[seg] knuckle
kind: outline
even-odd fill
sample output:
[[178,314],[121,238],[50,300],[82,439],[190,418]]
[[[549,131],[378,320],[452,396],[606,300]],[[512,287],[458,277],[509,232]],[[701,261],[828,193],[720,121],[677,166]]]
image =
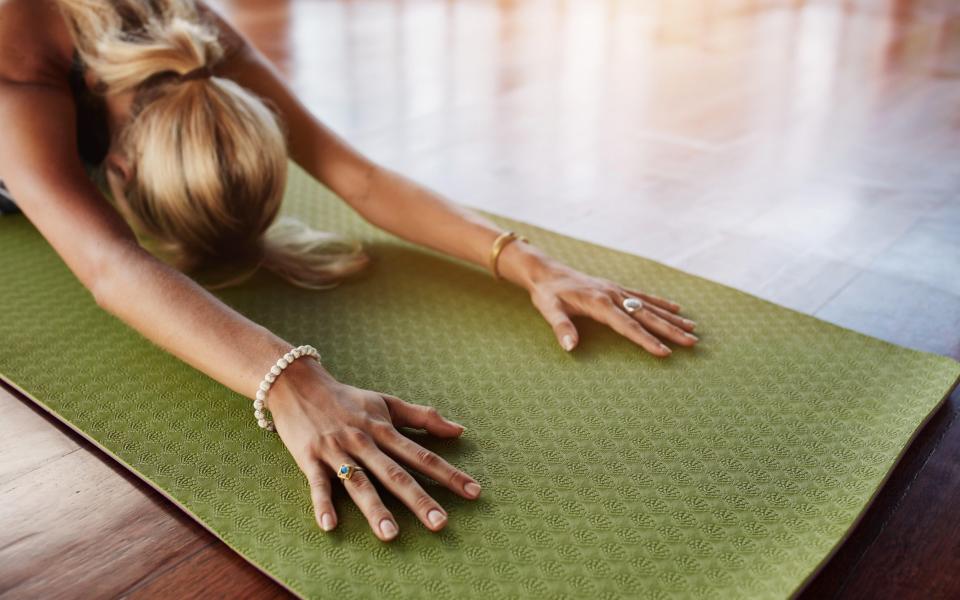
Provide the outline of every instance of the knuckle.
[[321,434],[315,440],[313,446],[317,455],[321,455],[326,451],[338,450],[341,446],[335,436],[328,434]]
[[542,293],[538,290],[530,291],[530,298],[535,307],[540,308],[541,310],[549,306],[550,302],[549,296]]
[[328,480],[322,475],[311,475],[307,480],[309,488],[314,491],[325,492],[328,488]]
[[364,472],[357,472],[351,478],[346,481],[351,485],[358,490],[365,490],[370,489],[372,485],[369,479]]
[[383,402],[391,413],[400,405],[404,404],[403,400],[393,395],[386,393],[381,392],[379,395]]
[[417,449],[416,454],[417,461],[421,464],[428,467],[433,467],[439,464],[440,459],[438,455],[427,449],[421,447]]
[[627,324],[627,326],[630,332],[635,336],[638,341],[646,341],[659,345],[659,341],[648,331],[640,324],[636,322]]
[[418,494],[414,500],[414,506],[424,512],[437,507],[436,502],[428,494],[422,493]]
[[612,300],[608,297],[604,295],[590,295],[587,299],[584,309],[590,314],[595,316],[601,318],[605,315],[609,315],[613,306]]
[[596,302],[602,309],[603,311],[608,312],[616,308],[617,306],[616,302],[607,295],[603,295],[596,300]]
[[381,420],[370,420],[367,427],[376,437],[389,436],[396,430],[393,424],[389,422]]
[[609,296],[618,296],[623,292],[622,288],[618,285],[608,280],[602,280],[601,284],[599,288],[603,293]]
[[407,485],[412,482],[412,477],[405,469],[394,463],[387,466],[386,469],[386,474],[388,478],[396,483],[403,485]]
[[447,484],[449,488],[458,487],[462,488],[462,485],[466,483],[468,479],[465,474],[458,470],[452,468],[449,473],[447,479]]
[[591,289],[588,293],[588,297],[594,301],[603,304],[611,304],[614,302],[607,291],[600,289]]
[[370,436],[364,431],[360,429],[349,429],[343,433],[343,437],[348,447],[355,448],[360,448],[368,446],[371,442]]
[[370,413],[377,413],[385,407],[387,406],[386,402],[380,394],[374,393],[366,394],[362,397],[361,406]]

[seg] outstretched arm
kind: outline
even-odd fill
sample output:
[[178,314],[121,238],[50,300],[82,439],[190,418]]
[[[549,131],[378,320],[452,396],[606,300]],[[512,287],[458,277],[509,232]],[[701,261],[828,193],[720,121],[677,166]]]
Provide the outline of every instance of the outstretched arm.
[[[0,120],[6,127],[0,139],[0,174],[23,212],[102,307],[159,346],[233,390],[252,399],[264,373],[294,345],[244,317],[183,274],[142,250],[130,229],[90,181],[82,167],[74,143],[75,117],[69,88],[56,83],[10,82],[0,77]],[[295,360],[276,380],[268,394],[268,405],[282,439],[308,480],[317,521],[325,530],[336,526],[336,512],[331,499],[330,475],[340,462],[354,462],[348,453],[362,458],[432,531],[444,527],[447,514],[416,480],[378,449],[375,441],[407,463],[466,498],[474,498],[479,492],[474,479],[398,432],[400,426],[422,428],[438,436],[459,436],[463,427],[446,420],[432,407],[410,403],[391,395],[357,388],[337,381],[313,359]],[[396,522],[362,472],[353,478],[347,489],[380,539],[388,540],[396,535]],[[439,521],[430,518],[435,513],[442,515]],[[250,426],[256,428],[251,411]]]
[[183,274],[162,262],[140,247],[131,230],[90,181],[77,155],[73,137],[63,133],[75,131],[73,104],[69,89],[53,84],[0,82],[0,121],[5,124],[4,136],[0,136],[0,174],[23,212],[47,240],[100,305],[164,349],[237,392],[252,397],[261,377],[292,345],[234,310]]
[[[218,72],[274,102],[288,124],[290,154],[295,161],[329,187],[369,222],[404,239],[471,262],[486,268],[492,243],[503,229],[488,219],[393,171],[375,164],[351,147],[315,117],[295,96],[269,61],[222,17],[211,11],[231,52]],[[678,315],[679,306],[668,300],[627,288],[607,279],[580,272],[557,261],[532,244],[513,242],[505,247],[498,260],[498,270],[503,277],[528,291],[534,305],[551,326],[558,341],[566,350],[571,350],[578,342],[578,333],[570,317],[574,315],[584,315],[605,323],[655,356],[667,356],[672,352],[659,338],[690,347],[699,340],[691,333],[695,323]],[[630,315],[621,304],[628,296],[640,299],[643,306]]]
[[[488,219],[462,205],[448,201],[432,191],[397,173],[374,163],[353,148],[312,114],[291,91],[275,67],[239,32],[221,15],[209,7],[205,8],[220,30],[222,43],[227,49],[227,57],[217,68],[217,74],[235,81],[276,105],[287,124],[290,157],[308,172],[326,185],[369,222],[404,239],[487,268],[492,244],[503,229]],[[498,271],[503,278],[529,289],[550,258],[534,245],[515,242],[507,245],[499,256]]]

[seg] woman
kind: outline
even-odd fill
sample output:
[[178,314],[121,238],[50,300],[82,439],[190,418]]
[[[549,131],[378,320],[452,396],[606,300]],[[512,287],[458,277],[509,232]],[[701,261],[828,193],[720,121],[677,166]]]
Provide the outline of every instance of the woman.
[[[325,288],[364,268],[368,258],[356,244],[288,220],[277,221],[288,156],[325,184],[368,221],[402,238],[485,267],[501,231],[494,223],[366,159],[319,122],[293,95],[270,64],[218,14],[201,2],[182,0],[8,0],[0,6],[0,175],[11,197],[102,307],[160,346],[234,390],[252,398],[265,371],[293,345],[227,307],[188,275],[212,266],[266,267],[296,285]],[[408,402],[385,392],[361,389],[335,380],[318,361],[294,359],[272,384],[268,406],[278,434],[307,478],[318,524],[326,531],[336,526],[330,476],[342,465],[360,462],[365,468],[342,482],[380,540],[395,538],[398,526],[367,476],[374,476],[411,509],[430,531],[446,525],[447,513],[400,464],[410,466],[468,499],[476,498],[481,490],[474,479],[400,433],[397,426],[420,428],[441,437],[460,436],[464,427],[442,417],[434,408]],[[685,346],[696,344],[692,322],[679,316],[676,304],[570,268],[521,239],[502,246],[494,267],[504,279],[527,290],[563,348],[573,350],[579,337],[570,317],[581,314],[605,323],[655,356],[666,357],[671,351],[660,339]],[[100,175],[111,193],[103,194],[95,182]]]

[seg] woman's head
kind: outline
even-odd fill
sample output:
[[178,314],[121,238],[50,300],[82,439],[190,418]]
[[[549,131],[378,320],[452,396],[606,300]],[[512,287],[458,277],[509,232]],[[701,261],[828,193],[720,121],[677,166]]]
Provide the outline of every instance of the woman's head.
[[[229,264],[248,267],[263,264],[292,282],[307,287],[328,287],[344,276],[362,269],[368,260],[358,244],[327,233],[314,231],[295,220],[277,218],[286,183],[287,155],[285,136],[280,119],[259,97],[229,79],[202,75],[202,69],[210,69],[224,55],[214,28],[200,22],[193,2],[178,0],[60,0],[80,54],[105,96],[128,99],[129,115],[111,134],[112,140],[105,173],[117,207],[133,228],[179,269],[186,271]],[[331,244],[343,247],[339,252],[325,251]],[[184,78],[188,72],[202,76]]]

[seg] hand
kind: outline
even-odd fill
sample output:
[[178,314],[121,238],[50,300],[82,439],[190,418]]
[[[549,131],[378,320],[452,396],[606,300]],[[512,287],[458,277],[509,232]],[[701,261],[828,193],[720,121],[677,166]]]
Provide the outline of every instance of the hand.
[[[660,340],[670,341],[683,346],[693,346],[699,339],[691,333],[695,327],[694,322],[679,315],[680,307],[674,302],[636,290],[625,288],[610,280],[583,273],[552,259],[537,259],[536,275],[529,278],[527,287],[533,303],[552,327],[561,346],[569,352],[575,347],[580,338],[570,316],[583,315],[605,323],[655,356],[666,357],[673,351]],[[642,307],[630,314],[623,308],[622,301],[629,296],[642,301]]]
[[432,407],[410,403],[389,394],[362,389],[336,381],[312,359],[300,358],[286,368],[272,388],[267,403],[278,433],[308,481],[317,522],[326,531],[333,529],[338,521],[331,499],[332,484],[342,485],[335,472],[342,463],[358,464],[364,468],[341,483],[366,517],[370,526],[379,539],[387,542],[398,534],[397,522],[382,501],[368,476],[372,475],[410,508],[427,528],[433,531],[441,530],[447,524],[447,513],[395,459],[407,464],[465,498],[474,500],[481,491],[477,482],[433,452],[424,448],[398,431],[396,427],[404,426],[423,429],[439,437],[457,437],[464,431],[463,426],[445,419]]

